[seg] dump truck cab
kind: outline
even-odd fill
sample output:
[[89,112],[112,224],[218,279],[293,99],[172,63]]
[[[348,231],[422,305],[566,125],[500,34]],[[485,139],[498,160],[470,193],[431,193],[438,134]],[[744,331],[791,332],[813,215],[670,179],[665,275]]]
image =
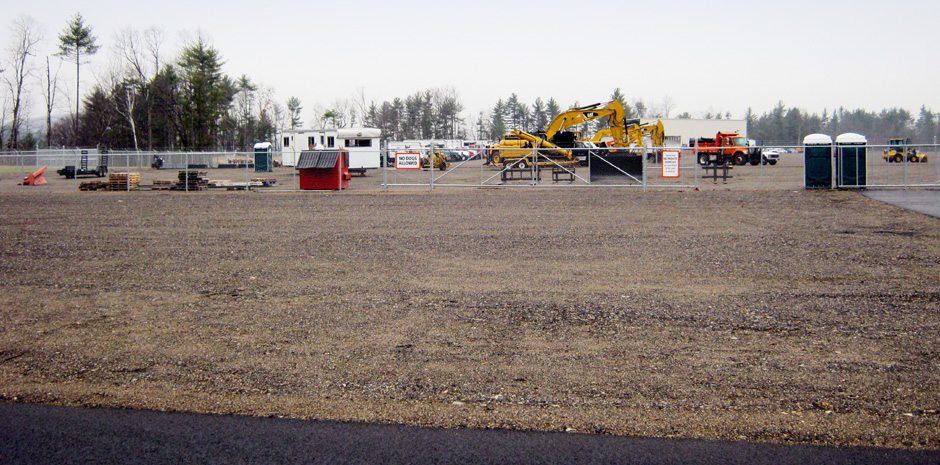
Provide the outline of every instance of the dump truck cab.
[[715,138],[707,138],[691,139],[689,143],[689,147],[697,147],[698,151],[698,163],[702,165],[711,164],[719,164],[732,163],[736,165],[744,165],[750,161],[748,139],[739,133],[729,133],[717,132]]

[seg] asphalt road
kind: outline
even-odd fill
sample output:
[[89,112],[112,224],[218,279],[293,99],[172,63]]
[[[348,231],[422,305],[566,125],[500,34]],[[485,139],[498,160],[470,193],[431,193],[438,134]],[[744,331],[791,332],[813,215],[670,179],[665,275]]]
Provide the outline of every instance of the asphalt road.
[[37,463],[311,463],[520,464],[562,463],[566,464],[609,463],[676,464],[682,463],[765,464],[940,464],[940,451],[911,451],[859,448],[843,448],[686,440],[647,439],[566,433],[545,433],[496,430],[445,430],[402,426],[290,420],[241,416],[226,416],[111,409],[81,409],[2,402],[0,406],[0,464]]
[[911,210],[927,215],[940,218],[940,190],[870,190],[863,192],[867,197],[893,205]]

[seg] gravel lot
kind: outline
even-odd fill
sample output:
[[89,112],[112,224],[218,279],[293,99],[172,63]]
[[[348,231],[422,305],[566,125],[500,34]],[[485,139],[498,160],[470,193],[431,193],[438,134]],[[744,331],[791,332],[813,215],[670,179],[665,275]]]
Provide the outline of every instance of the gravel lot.
[[940,430],[940,222],[847,192],[762,191],[640,192],[621,190],[476,190],[325,194],[8,192],[0,195],[0,308],[0,398],[31,402],[400,423],[452,427],[512,428],[665,437],[684,437],[938,449]]

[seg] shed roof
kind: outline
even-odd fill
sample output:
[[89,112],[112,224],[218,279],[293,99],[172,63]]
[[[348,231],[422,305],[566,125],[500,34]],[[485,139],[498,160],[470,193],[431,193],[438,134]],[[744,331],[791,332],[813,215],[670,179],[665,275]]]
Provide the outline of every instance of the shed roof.
[[313,151],[305,151],[301,152],[300,157],[296,165],[296,169],[308,169],[331,168],[335,167],[339,156],[341,152],[338,150],[317,150]]

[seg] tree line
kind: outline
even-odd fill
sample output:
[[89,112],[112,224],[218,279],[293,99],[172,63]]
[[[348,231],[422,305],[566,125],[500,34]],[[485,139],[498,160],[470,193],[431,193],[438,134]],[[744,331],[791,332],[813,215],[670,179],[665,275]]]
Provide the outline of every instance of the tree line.
[[749,137],[768,145],[798,145],[802,143],[802,138],[811,133],[822,133],[834,136],[844,133],[858,133],[864,135],[871,144],[886,144],[888,139],[899,138],[909,139],[916,144],[934,144],[940,134],[940,126],[938,126],[938,115],[925,106],[921,107],[916,117],[908,110],[901,108],[891,108],[875,111],[839,108],[830,112],[825,110],[821,113],[810,113],[798,108],[788,108],[780,101],[773,109],[758,116],[749,109],[746,114]]
[[[9,149],[31,149],[38,146],[51,147],[93,146],[126,149],[188,149],[192,150],[245,149],[256,141],[272,139],[277,127],[284,127],[290,114],[274,100],[272,89],[262,87],[245,75],[233,78],[223,72],[224,61],[220,53],[200,35],[186,44],[173,61],[164,62],[164,38],[161,30],[154,28],[143,31],[125,29],[116,34],[111,45],[112,59],[87,92],[81,93],[81,69],[101,48],[91,26],[87,24],[80,14],[76,14],[57,37],[58,54],[45,56],[44,68],[35,63],[39,47],[44,38],[41,28],[31,18],[23,17],[14,20],[13,34],[14,44],[2,67],[3,81],[6,85],[0,121],[0,146]],[[39,140],[28,126],[30,86],[40,87],[45,105],[46,127],[44,140]],[[62,62],[75,65],[74,110],[64,115],[56,115],[57,101],[71,96],[63,92],[65,85],[58,77]],[[288,104],[297,103],[294,98]]]

